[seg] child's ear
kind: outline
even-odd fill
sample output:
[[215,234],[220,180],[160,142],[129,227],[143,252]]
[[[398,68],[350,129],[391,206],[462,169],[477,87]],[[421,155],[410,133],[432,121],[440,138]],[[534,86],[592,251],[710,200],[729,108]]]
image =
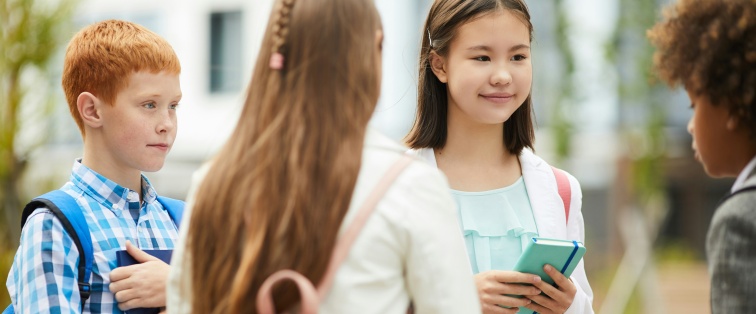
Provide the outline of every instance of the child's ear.
[[79,114],[82,119],[83,123],[88,126],[94,128],[99,128],[102,124],[100,109],[102,103],[97,97],[92,94],[88,92],[82,92],[77,99],[77,107]]
[[444,58],[438,55],[435,51],[430,51],[429,61],[430,65],[433,72],[440,82],[444,83],[448,83],[448,79],[446,69],[446,63]]
[[728,131],[734,131],[738,128],[739,122],[737,115],[731,114],[728,117],[726,124],[726,127]]

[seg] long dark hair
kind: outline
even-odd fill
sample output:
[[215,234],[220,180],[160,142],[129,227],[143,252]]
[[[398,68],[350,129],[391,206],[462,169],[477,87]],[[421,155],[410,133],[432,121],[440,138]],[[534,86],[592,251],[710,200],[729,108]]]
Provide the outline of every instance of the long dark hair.
[[[509,10],[519,17],[528,28],[532,42],[533,28],[527,6],[522,0],[442,0],[433,2],[423,30],[419,62],[418,101],[416,118],[413,126],[405,140],[411,148],[428,148],[441,149],[446,143],[447,131],[448,102],[446,85],[438,80],[432,71],[430,63],[431,51],[441,56],[446,56],[457,29],[473,19],[501,10]],[[534,141],[534,131],[532,113],[532,98],[529,94],[525,101],[504,124],[503,142],[508,151],[514,154],[519,154],[524,147],[532,148]]]

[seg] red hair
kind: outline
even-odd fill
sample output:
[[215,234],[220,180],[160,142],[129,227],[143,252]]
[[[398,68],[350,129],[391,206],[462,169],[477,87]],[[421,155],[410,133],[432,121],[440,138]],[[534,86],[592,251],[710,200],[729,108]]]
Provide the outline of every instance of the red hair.
[[165,71],[169,73],[178,75],[181,70],[179,61],[173,49],[166,40],[153,32],[135,23],[119,20],[106,20],[88,26],[79,31],[70,41],[65,54],[62,81],[62,85],[71,114],[76,122],[83,136],[85,136],[82,119],[77,109],[77,97],[84,92],[89,92],[108,104],[114,104],[117,93],[124,88],[130,75],[134,72],[145,70],[156,73]]

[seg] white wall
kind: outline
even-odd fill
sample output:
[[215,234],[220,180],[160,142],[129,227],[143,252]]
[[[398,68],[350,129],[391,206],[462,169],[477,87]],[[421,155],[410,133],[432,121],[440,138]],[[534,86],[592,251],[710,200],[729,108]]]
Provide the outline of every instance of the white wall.
[[[96,21],[113,18],[129,20],[144,25],[164,37],[174,48],[182,64],[181,80],[183,96],[179,111],[179,127],[176,141],[163,169],[148,176],[161,194],[182,198],[188,189],[191,173],[223,144],[236,124],[241,107],[273,1],[269,0],[244,1],[240,0],[202,0],[196,1],[164,0],[160,1],[144,0],[120,1],[86,0],[81,3],[76,19],[80,27]],[[417,52],[419,44],[419,29],[429,1],[381,0],[375,2],[382,17],[385,39],[384,43],[383,82],[380,101],[371,125],[397,140],[401,139],[409,129],[414,118]],[[210,13],[215,12],[242,10],[243,70],[242,87],[239,91],[219,94],[209,92],[209,45]],[[54,181],[64,182],[67,178],[73,158],[80,156],[81,144],[66,144],[48,147],[47,152],[56,151],[56,161],[36,168],[32,176],[41,178],[51,172],[56,173]],[[78,139],[73,139],[67,143],[79,143]],[[79,133],[70,133],[70,136],[77,137]],[[60,115],[67,115],[66,111],[60,111]]]
[[[179,112],[179,130],[173,149],[163,170],[149,175],[161,193],[182,197],[188,187],[190,173],[222,145],[235,125],[273,1],[269,0],[199,0],[190,2],[177,0],[138,0],[124,1],[84,0],[77,15],[77,22],[82,25],[109,18],[127,19],[144,25],[166,38],[173,46],[182,64],[181,84],[184,95]],[[574,28],[570,31],[583,34],[570,43],[577,49],[576,75],[580,83],[574,93],[579,96],[573,118],[578,127],[574,142],[575,157],[564,166],[578,176],[584,185],[600,187],[609,183],[613,174],[602,171],[593,171],[598,167],[610,170],[617,150],[614,128],[618,114],[615,83],[611,66],[603,63],[600,54],[616,19],[616,1],[590,0],[569,0],[569,16]],[[381,15],[384,29],[383,83],[379,103],[371,125],[398,141],[407,133],[414,119],[416,100],[417,61],[421,31],[431,0],[377,0],[376,5]],[[236,92],[217,94],[209,93],[209,26],[211,12],[241,10],[243,27],[242,88]],[[551,31],[549,21],[554,19],[548,3],[530,0],[532,19],[536,25],[534,49],[535,66],[534,98],[537,102],[536,112],[541,115],[552,105],[555,79],[561,79],[558,75],[549,78],[554,46],[548,43]],[[550,135],[545,129],[547,117],[537,116],[540,125],[537,144],[538,153],[549,159],[552,151]],[[54,166],[65,165],[59,177],[66,178],[72,159],[80,154],[80,147],[69,147],[66,153],[58,154],[60,161]],[[592,143],[604,143],[599,150]],[[51,171],[40,170],[40,175]]]

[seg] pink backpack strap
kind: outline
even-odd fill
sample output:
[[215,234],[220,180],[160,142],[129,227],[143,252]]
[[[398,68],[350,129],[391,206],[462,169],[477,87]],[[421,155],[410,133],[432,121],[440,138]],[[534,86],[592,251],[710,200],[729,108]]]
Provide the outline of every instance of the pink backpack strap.
[[558,192],[563,202],[565,212],[566,222],[568,222],[569,216],[569,212],[571,200],[571,188],[569,180],[565,172],[559,169],[552,166],[552,170],[555,176],[558,190]]
[[288,280],[295,282],[299,289],[301,300],[300,313],[305,314],[314,314],[318,312],[319,304],[331,287],[337,270],[346,258],[354,242],[377,205],[388,189],[399,175],[413,160],[409,155],[403,155],[387,172],[378,183],[361,207],[350,226],[338,239],[325,274],[316,290],[310,281],[306,277],[295,271],[286,269],[278,271],[267,278],[263,283],[257,294],[256,304],[258,313],[263,314],[274,314],[275,310],[272,297],[272,289],[279,281]]
[[276,283],[283,280],[290,280],[296,283],[300,293],[301,303],[301,314],[316,314],[318,310],[319,301],[317,292],[311,282],[306,277],[295,271],[287,269],[283,269],[276,272],[269,276],[263,283],[258,291],[256,300],[257,312],[261,314],[274,314],[275,310],[272,295],[272,290]]

